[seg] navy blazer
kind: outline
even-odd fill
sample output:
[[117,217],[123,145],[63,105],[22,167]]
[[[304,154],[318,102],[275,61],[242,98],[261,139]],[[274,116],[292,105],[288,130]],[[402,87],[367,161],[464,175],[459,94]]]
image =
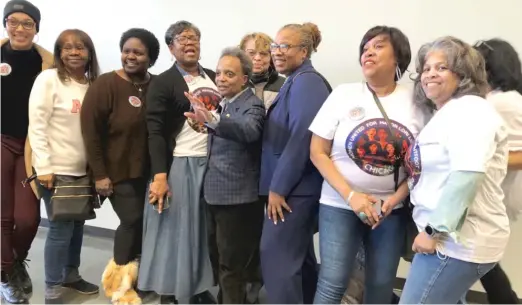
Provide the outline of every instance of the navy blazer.
[[247,89],[242,93],[231,103],[227,105],[221,114],[219,123],[213,132],[209,132],[207,171],[204,180],[204,197],[208,204],[217,205],[225,205],[251,203],[258,200],[259,173],[261,146],[261,139],[265,114],[266,113],[263,101],[256,97],[251,90]]
[[329,95],[330,87],[326,81],[313,67],[310,60],[306,60],[298,69],[288,76],[278,95],[269,109],[265,120],[262,147],[260,186],[260,195],[267,195],[271,191],[285,197],[294,196],[320,196],[323,178],[310,160],[310,145],[312,133],[308,129],[317,113]]

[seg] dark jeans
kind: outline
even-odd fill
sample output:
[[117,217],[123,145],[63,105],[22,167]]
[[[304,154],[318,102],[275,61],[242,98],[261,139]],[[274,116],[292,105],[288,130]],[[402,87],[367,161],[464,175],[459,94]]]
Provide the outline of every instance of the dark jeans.
[[[49,228],[45,244],[44,253],[45,281],[48,288],[66,283],[72,283],[81,279],[78,269],[81,261],[81,251],[83,240],[83,235],[84,221],[53,221],[49,220]],[[40,186],[39,187],[48,215],[50,210],[50,199],[53,192]]]
[[518,304],[519,300],[517,294],[513,290],[510,282],[507,276],[498,263],[492,269],[481,278],[481,282],[487,294],[489,304]]
[[209,242],[210,254],[212,258],[213,268],[217,274],[220,288],[218,298],[220,304],[245,304],[247,295],[247,284],[258,274],[260,264],[259,249],[264,217],[264,202],[259,201],[251,203],[232,205],[208,205],[209,224]]
[[21,181],[27,178],[23,153],[25,140],[21,140],[2,135],[1,138],[1,206],[1,270],[10,273],[15,259],[25,259],[37,232],[40,220],[40,203],[28,184],[25,188],[22,184]]
[[353,211],[320,204],[319,215],[319,225],[321,265],[314,304],[339,304],[346,290],[362,240],[365,247],[365,271],[364,304],[387,304],[392,300],[394,283],[398,267],[405,234],[405,209],[396,209],[374,230],[369,226],[363,223]]
[[113,251],[116,264],[121,265],[125,265],[134,260],[141,254],[144,206],[145,202],[146,190],[147,183],[146,179],[139,178],[137,179],[131,179],[116,183],[113,187],[113,193],[109,198],[115,212],[120,220],[120,224],[116,230],[114,240],[114,247]]

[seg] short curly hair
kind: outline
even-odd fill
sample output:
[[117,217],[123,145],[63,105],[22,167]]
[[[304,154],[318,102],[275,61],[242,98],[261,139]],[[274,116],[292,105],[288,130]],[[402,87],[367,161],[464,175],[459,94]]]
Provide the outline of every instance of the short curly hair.
[[158,59],[160,50],[160,44],[158,40],[155,35],[151,32],[145,29],[139,28],[132,28],[123,33],[120,40],[120,51],[122,51],[125,43],[131,38],[136,38],[140,40],[145,46],[147,48],[148,56],[150,60],[150,67],[152,67]]

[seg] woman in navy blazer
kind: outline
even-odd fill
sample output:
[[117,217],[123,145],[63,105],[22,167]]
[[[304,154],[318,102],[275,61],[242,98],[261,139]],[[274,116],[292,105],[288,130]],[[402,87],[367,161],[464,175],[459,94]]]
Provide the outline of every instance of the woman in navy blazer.
[[302,25],[294,24],[286,25],[278,33],[270,48],[272,56],[277,72],[286,75],[287,79],[276,98],[268,110],[264,128],[260,186],[260,196],[268,196],[267,217],[264,224],[261,242],[261,257],[262,271],[269,303],[290,304],[312,303],[317,282],[316,261],[313,248],[313,237],[318,209],[318,205],[323,179],[310,160],[310,149],[311,133],[308,129],[312,121],[331,91],[331,87],[326,81],[314,68],[310,60],[311,54],[315,51],[321,40],[320,32],[315,24],[306,23]]

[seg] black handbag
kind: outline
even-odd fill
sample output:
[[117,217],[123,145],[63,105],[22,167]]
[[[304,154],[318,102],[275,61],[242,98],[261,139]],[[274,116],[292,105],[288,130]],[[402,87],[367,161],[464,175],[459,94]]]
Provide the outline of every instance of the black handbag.
[[[408,262],[412,262],[415,253],[412,249],[413,242],[418,233],[417,227],[412,217],[413,206],[408,195],[403,202],[403,204],[406,210],[406,220],[405,240],[403,248],[401,252],[401,256],[404,260]],[[379,99],[374,91],[368,86],[367,86],[373,96],[374,100],[385,120],[390,131],[390,137],[396,152],[400,151],[399,143],[395,138],[391,123]],[[394,165],[394,174],[395,192],[398,188],[399,184],[398,180],[399,178],[399,170],[402,163],[400,158],[397,155]]]
[[55,175],[55,179],[49,206],[48,219],[52,221],[82,221],[95,219],[96,215],[94,209],[100,207],[100,200],[97,194],[93,183],[89,176],[84,176],[78,177],[62,175]]

